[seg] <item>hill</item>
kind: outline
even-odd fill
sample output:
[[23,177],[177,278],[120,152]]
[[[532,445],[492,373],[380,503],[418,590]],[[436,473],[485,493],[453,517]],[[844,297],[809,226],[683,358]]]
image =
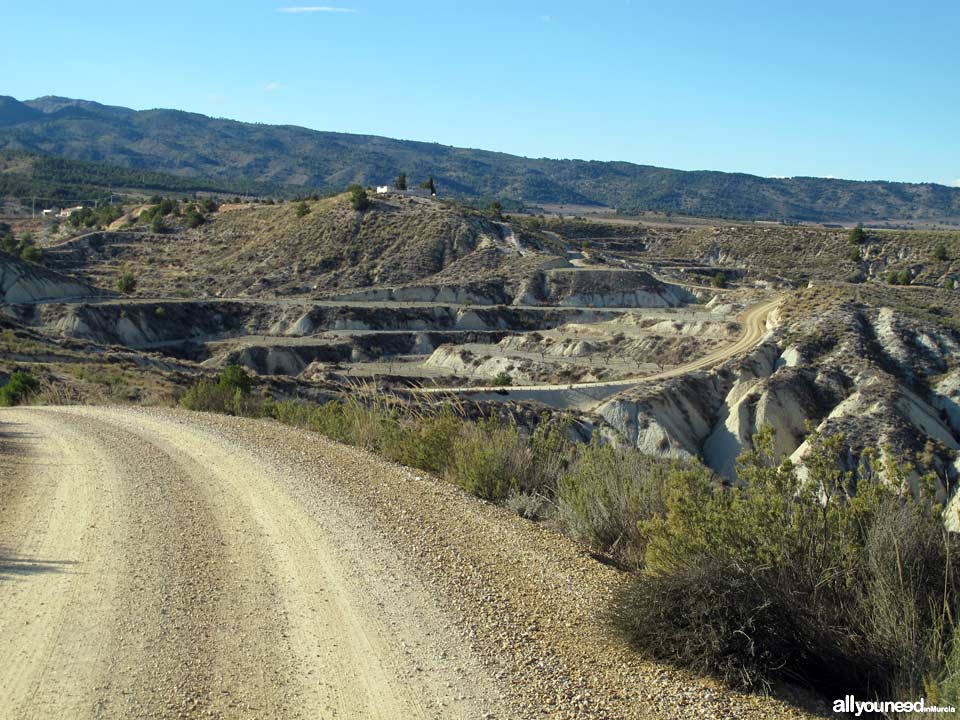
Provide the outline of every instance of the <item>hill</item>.
[[14,151],[0,151],[0,198],[14,198],[27,204],[34,198],[43,203],[64,205],[106,200],[116,194],[143,195],[157,193],[197,193],[202,192],[233,195],[288,196],[306,191],[296,186],[238,180],[191,177],[89,161],[78,160]]
[[[509,255],[498,251],[505,229],[485,216],[450,203],[392,195],[375,197],[366,213],[354,211],[346,194],[304,202],[302,216],[298,204],[246,205],[210,214],[200,228],[189,229],[179,208],[165,217],[166,233],[154,233],[142,222],[123,230],[69,240],[49,249],[45,261],[52,267],[69,272],[78,272],[94,284],[110,287],[123,267],[138,267],[141,289],[162,295],[248,297],[299,296],[379,285],[395,285],[419,281],[446,269],[455,272],[457,262],[479,254],[495,266]],[[481,268],[470,268],[470,280],[478,279]]]
[[764,178],[746,174],[674,170],[622,162],[534,159],[487,151],[371,136],[317,131],[299,127],[252,124],[166,109],[138,111],[67,98],[46,97],[24,102],[0,96],[0,149],[25,151],[171,173],[181,177],[295,185],[324,190],[341,189],[350,183],[379,184],[391,181],[401,170],[417,181],[432,174],[444,196],[468,199],[503,198],[531,204],[558,203],[612,206],[626,212],[649,210],[715,217],[830,222],[960,219],[960,189],[929,183],[862,182],[814,178]]

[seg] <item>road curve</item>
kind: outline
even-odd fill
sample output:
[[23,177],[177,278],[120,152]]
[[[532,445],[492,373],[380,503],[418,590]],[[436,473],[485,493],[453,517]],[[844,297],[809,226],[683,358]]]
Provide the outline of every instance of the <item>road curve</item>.
[[467,395],[474,399],[511,400],[538,400],[557,407],[586,409],[600,401],[640,384],[667,379],[714,366],[748,351],[761,342],[767,333],[768,318],[781,303],[783,299],[779,297],[751,306],[740,317],[742,331],[736,341],[692,361],[663,372],[618,380],[581,382],[558,384],[523,385],[505,387],[491,386],[427,387],[412,389],[413,393],[421,395]]
[[2,503],[0,524],[0,718],[149,718],[172,717],[286,718],[384,718],[507,717],[475,657],[435,632],[446,623],[422,586],[387,581],[397,562],[361,518],[315,494],[309,506],[294,501],[284,487],[291,478],[290,466],[264,459],[226,437],[145,414],[97,409],[17,409],[0,412]]
[[0,718],[398,718],[624,720],[688,718],[694,701],[698,716],[745,720],[811,718],[808,713],[782,701],[732,693],[714,683],[640,658],[610,634],[604,619],[608,598],[627,576],[598,562],[567,537],[468,496],[453,486],[310,433],[271,422],[168,410],[132,408],[0,408]]

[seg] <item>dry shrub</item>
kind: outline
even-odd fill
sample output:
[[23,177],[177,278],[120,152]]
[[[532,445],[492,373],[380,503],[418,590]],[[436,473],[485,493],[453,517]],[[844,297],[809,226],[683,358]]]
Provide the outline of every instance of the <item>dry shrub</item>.
[[678,467],[676,463],[640,454],[632,449],[622,449],[593,443],[578,447],[572,464],[559,480],[557,492],[558,518],[561,526],[567,533],[625,565],[636,568],[642,564],[645,545],[641,524],[664,511],[666,481],[670,471]]
[[769,432],[756,439],[757,451],[742,457],[738,472],[744,487],[718,491],[703,472],[671,473],[665,512],[642,526],[647,538],[646,567],[621,593],[612,607],[612,621],[640,648],[663,659],[719,676],[731,685],[765,689],[778,679],[804,682],[830,696],[851,692],[862,697],[913,697],[921,688],[934,686],[944,668],[946,647],[960,591],[950,558],[957,542],[944,531],[939,510],[926,497],[915,499],[903,492],[902,476],[894,465],[887,466],[887,482],[880,482],[864,469],[858,484],[840,461],[842,438],[817,439],[805,461],[806,479],[790,464],[778,466],[771,461]]

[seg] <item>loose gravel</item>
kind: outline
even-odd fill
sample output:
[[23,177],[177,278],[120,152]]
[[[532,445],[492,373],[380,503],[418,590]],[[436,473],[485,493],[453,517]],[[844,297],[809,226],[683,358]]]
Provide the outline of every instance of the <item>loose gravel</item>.
[[0,656],[14,661],[0,663],[0,717],[445,718],[805,718],[829,714],[796,694],[785,700],[731,692],[711,681],[643,659],[610,634],[602,619],[607,599],[626,578],[559,534],[464,494],[450,484],[312,434],[273,423],[169,410],[66,407],[0,410]]

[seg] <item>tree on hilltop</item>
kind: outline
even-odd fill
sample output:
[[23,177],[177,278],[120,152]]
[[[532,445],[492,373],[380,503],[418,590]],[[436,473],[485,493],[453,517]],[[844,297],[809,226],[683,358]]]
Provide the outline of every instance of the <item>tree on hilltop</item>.
[[354,184],[348,188],[351,204],[354,209],[361,212],[369,207],[369,199],[365,189],[360,184]]

